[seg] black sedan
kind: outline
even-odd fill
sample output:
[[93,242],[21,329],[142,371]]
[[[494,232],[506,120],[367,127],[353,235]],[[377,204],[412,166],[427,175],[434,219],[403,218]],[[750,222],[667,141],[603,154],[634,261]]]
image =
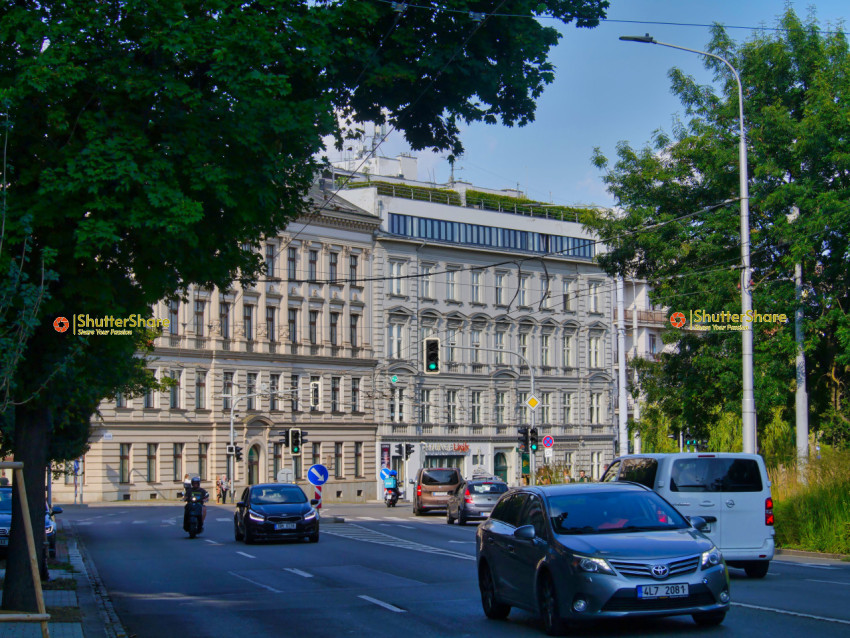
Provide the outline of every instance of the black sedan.
[[313,506],[318,504],[317,500],[308,500],[302,489],[298,485],[273,483],[252,485],[245,488],[237,505],[234,517],[234,529],[235,539],[250,544],[260,540],[295,539],[307,539],[311,542],[319,542],[319,514]]

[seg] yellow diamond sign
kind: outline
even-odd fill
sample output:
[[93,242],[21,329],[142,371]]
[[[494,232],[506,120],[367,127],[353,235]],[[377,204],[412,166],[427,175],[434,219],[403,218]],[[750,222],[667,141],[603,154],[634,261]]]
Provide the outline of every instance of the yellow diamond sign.
[[533,410],[539,405],[540,401],[533,395],[531,395],[526,402],[527,405]]

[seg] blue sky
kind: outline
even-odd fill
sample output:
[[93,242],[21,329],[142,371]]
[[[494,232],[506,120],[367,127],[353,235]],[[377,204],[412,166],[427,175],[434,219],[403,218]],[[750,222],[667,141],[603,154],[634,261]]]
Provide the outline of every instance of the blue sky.
[[[709,27],[619,23],[614,20],[626,20],[710,24],[716,21],[728,26],[773,27],[787,4],[785,0],[611,0],[608,15],[610,20],[591,30],[560,26],[563,37],[549,57],[556,67],[556,78],[539,100],[535,123],[519,128],[478,124],[463,128],[462,140],[467,153],[456,162],[456,177],[490,188],[521,188],[532,198],[564,204],[593,204],[609,206],[614,202],[603,186],[601,172],[591,164],[592,149],[597,146],[613,161],[617,142],[623,139],[640,148],[658,127],[670,132],[675,116],[686,117],[682,106],[671,92],[667,73],[674,65],[706,84],[711,81],[700,56],[659,46],[618,41],[619,35],[652,35],[655,39],[695,49],[703,49],[709,41]],[[790,2],[802,19],[813,9],[823,29],[842,27],[846,32],[850,27],[838,23],[850,15],[850,2],[827,0],[812,3]],[[444,182],[449,179],[449,166],[443,157],[420,152],[420,179]],[[393,133],[382,146],[384,156],[407,150],[398,134]],[[744,41],[753,33],[749,29],[728,29],[734,39]],[[330,153],[331,160],[340,154]]]

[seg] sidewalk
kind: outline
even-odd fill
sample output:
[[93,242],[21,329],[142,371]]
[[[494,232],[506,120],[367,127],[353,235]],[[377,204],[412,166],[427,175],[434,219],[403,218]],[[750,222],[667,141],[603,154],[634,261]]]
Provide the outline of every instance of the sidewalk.
[[[78,543],[71,524],[57,516],[58,532],[55,561],[59,568],[50,569],[50,580],[42,585],[46,609],[53,619],[47,624],[51,638],[120,638],[128,636],[116,614],[94,566],[85,556],[85,549]],[[0,623],[0,634],[5,638],[41,638],[41,623]],[[0,577],[5,577],[5,570],[0,568]]]

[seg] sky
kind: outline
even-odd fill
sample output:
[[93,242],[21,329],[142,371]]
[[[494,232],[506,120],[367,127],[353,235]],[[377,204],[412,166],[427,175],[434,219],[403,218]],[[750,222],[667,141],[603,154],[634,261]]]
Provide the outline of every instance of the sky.
[[[746,41],[758,27],[773,27],[788,3],[805,20],[812,8],[822,28],[850,28],[840,22],[850,17],[850,3],[844,0],[789,3],[785,0],[610,0],[607,21],[592,29],[580,29],[550,20],[543,21],[558,28],[564,36],[549,54],[557,75],[538,101],[536,121],[522,128],[475,124],[461,128],[465,154],[455,162],[455,177],[487,188],[521,188],[530,198],[559,204],[613,206],[615,202],[605,188],[602,172],[590,162],[595,146],[613,163],[618,142],[627,140],[633,147],[642,148],[659,128],[669,133],[676,118],[686,119],[684,108],[671,91],[668,71],[676,66],[705,85],[713,80],[699,55],[659,46],[619,41],[619,36],[649,34],[657,40],[693,49],[704,49],[711,38],[709,27],[651,23],[680,23],[708,25],[714,22],[751,28],[727,30],[736,41]],[[451,177],[445,155],[419,151],[419,180],[445,183]],[[409,150],[399,133],[391,133],[378,153],[390,157]],[[341,158],[339,153],[330,152],[330,160]]]

